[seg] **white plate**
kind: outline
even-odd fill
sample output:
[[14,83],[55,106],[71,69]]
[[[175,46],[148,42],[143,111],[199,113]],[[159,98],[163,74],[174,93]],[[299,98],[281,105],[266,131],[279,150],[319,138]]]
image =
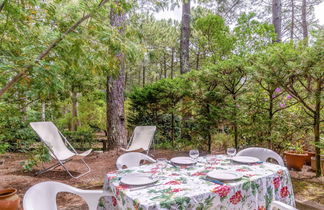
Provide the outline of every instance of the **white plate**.
[[231,181],[236,180],[242,178],[243,175],[239,173],[232,172],[218,171],[212,171],[207,174],[207,177],[217,180],[224,181]]
[[157,182],[157,179],[152,178],[150,175],[146,174],[136,173],[132,173],[134,174],[128,174],[122,177],[120,181],[121,181],[122,184],[138,186],[143,185],[153,184],[153,183]]
[[191,165],[196,163],[196,161],[189,157],[174,157],[176,158],[172,158],[170,161],[173,163],[181,165]]
[[236,156],[231,159],[236,162],[248,164],[255,163],[260,161],[260,159],[254,157],[244,156]]

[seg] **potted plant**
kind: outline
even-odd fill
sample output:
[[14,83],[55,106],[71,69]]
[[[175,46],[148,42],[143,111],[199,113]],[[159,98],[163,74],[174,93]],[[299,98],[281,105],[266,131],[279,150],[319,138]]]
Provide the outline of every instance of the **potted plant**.
[[284,152],[284,154],[286,161],[288,169],[294,169],[300,171],[305,163],[308,156],[308,155],[303,149],[303,147],[301,143],[297,142],[296,144],[289,144],[288,147],[289,148],[288,150]]
[[16,210],[20,209],[20,199],[18,195],[17,194],[17,190],[13,188],[9,188],[5,189],[1,189],[0,192],[0,209],[3,210]]

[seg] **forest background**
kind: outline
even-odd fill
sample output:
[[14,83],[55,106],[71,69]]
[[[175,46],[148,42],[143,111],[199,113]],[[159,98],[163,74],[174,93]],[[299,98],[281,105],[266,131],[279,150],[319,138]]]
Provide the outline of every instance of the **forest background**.
[[[65,0],[30,0],[18,1],[0,0],[0,152],[28,152],[32,158],[24,164],[27,170],[39,161],[47,159],[43,148],[36,143],[38,139],[28,124],[33,121],[52,121],[76,144],[87,142],[89,147],[96,142],[95,133],[105,132],[109,138],[103,146],[103,150],[108,150],[120,145],[125,145],[134,127],[138,125],[155,125],[159,128],[155,138],[155,147],[182,150],[197,148],[208,151],[233,146],[240,148],[257,145],[271,148],[280,153],[288,149],[316,151],[318,164],[324,143],[321,137],[323,130],[323,83],[324,79],[323,62],[323,25],[319,25],[314,15],[314,6],[321,4],[322,0],[258,0],[254,1],[240,0],[161,0],[103,0],[99,1]],[[181,21],[155,19],[156,13],[167,9],[171,10],[180,5],[182,9]]]

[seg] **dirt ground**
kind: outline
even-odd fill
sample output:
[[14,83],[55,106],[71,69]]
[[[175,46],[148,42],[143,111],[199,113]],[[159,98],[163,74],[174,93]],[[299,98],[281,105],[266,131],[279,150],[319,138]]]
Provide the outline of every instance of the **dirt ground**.
[[[106,173],[111,171],[116,170],[115,163],[118,156],[117,151],[113,150],[114,151],[103,152],[92,152],[85,160],[91,168],[91,173],[88,174],[78,179],[71,178],[61,167],[59,167],[49,172],[36,176],[33,174],[43,167],[37,167],[31,172],[23,172],[22,169],[21,164],[26,158],[25,154],[17,153],[8,153],[0,156],[0,188],[14,187],[18,190],[18,194],[22,198],[27,189],[40,182],[47,181],[56,181],[64,183],[83,189],[101,189],[103,185],[104,177]],[[304,167],[302,172],[291,171],[291,174],[294,187],[295,198],[301,203],[315,208],[308,208],[310,209],[324,209],[324,177],[316,178],[314,173],[310,171],[310,167]],[[71,194],[64,193],[60,193],[57,198],[58,208],[61,210],[80,210],[87,209],[87,207],[83,200],[79,197]],[[187,152],[178,152],[167,150],[153,150],[151,154],[155,158],[163,157],[166,158],[170,158],[181,155],[187,155]],[[77,171],[86,170],[80,161],[71,161],[65,165],[77,175]],[[51,163],[46,163],[44,167],[51,165]],[[302,209],[307,209],[303,206],[298,206]]]

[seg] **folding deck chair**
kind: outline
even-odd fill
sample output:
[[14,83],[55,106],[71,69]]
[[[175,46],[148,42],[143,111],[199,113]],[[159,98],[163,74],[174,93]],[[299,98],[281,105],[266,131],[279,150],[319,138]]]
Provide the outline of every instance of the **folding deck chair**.
[[156,130],[156,126],[136,126],[134,130],[133,134],[129,143],[128,144],[127,149],[123,148],[120,149],[126,152],[129,152],[136,151],[140,149],[143,149],[148,155],[150,147],[154,138],[154,135]]
[[[34,131],[37,133],[41,140],[49,150],[51,156],[59,162],[43,170],[39,171],[36,175],[38,175],[46,172],[59,166],[62,166],[67,172],[70,176],[74,178],[78,178],[88,173],[92,170],[90,168],[83,159],[85,157],[91,153],[92,149],[86,151],[80,154],[79,155],[76,151],[68,141],[57,128],[52,122],[32,122],[30,124]],[[83,173],[78,176],[73,176],[70,172],[65,166],[64,164],[69,161],[74,159],[76,157],[82,161],[85,165],[87,167],[87,171]],[[67,145],[73,150],[68,149]]]

